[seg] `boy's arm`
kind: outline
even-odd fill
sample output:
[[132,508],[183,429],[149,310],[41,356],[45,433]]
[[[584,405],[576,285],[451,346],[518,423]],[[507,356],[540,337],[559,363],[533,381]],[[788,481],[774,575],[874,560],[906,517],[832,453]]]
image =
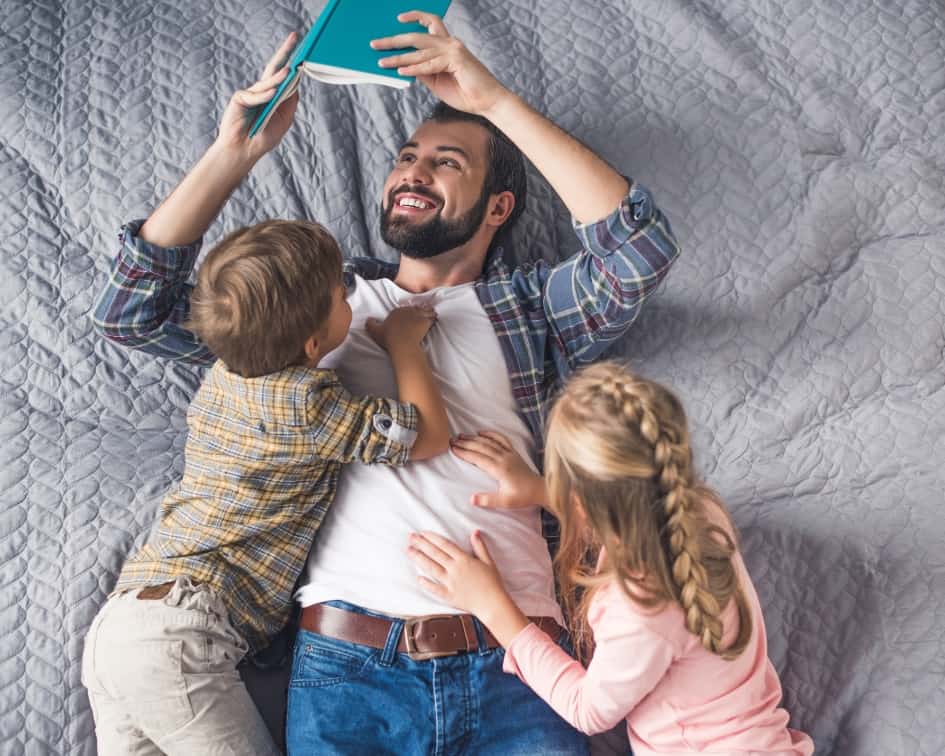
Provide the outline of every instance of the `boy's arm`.
[[417,437],[409,456],[412,461],[424,460],[444,453],[449,447],[449,426],[442,395],[423,350],[419,344],[410,345],[393,343],[388,350],[396,377],[400,401],[414,405],[418,413]]
[[307,411],[308,435],[315,456],[320,459],[343,463],[360,462],[367,464],[405,465],[417,437],[418,417],[416,408],[411,404],[381,397],[355,397],[344,388],[333,371],[326,370],[310,389]]
[[436,320],[436,313],[430,307],[401,307],[392,311],[383,322],[371,318],[366,323],[368,334],[389,353],[396,378],[400,401],[415,406],[418,415],[417,436],[410,454],[410,459],[416,461],[436,456],[447,451],[449,444],[449,427],[443,398],[421,344],[422,339]]
[[95,325],[105,337],[120,344],[168,357],[203,363],[212,361],[213,356],[182,324],[186,321],[192,288],[187,282],[200,248],[200,239],[219,213],[224,203],[258,160],[278,143],[291,124],[298,97],[292,97],[281,106],[265,130],[251,140],[247,137],[247,111],[272,96],[286,69],[275,70],[289,54],[295,41],[295,34],[289,36],[267,66],[260,81],[248,89],[235,93],[225,109],[216,140],[181,183],[145,222],[128,224],[121,231],[122,246],[113,264],[106,287],[100,296],[93,317]]

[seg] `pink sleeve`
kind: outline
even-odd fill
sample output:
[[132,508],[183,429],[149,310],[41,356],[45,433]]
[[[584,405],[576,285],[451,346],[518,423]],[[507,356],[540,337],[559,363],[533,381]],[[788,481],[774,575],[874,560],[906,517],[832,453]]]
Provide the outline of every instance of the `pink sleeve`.
[[589,611],[589,621],[594,634],[596,648],[589,667],[585,669],[534,624],[527,625],[508,645],[503,670],[516,675],[528,685],[560,715],[578,729],[588,734],[607,731],[624,718],[656,685],[666,673],[675,656],[672,644],[649,627],[629,605],[629,600],[606,589]]

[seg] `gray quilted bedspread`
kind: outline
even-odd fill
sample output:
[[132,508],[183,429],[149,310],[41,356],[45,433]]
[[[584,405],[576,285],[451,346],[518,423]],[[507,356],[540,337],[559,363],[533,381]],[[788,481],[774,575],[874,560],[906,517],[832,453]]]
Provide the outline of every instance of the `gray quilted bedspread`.
[[[690,410],[701,468],[733,510],[766,615],[771,657],[780,674],[793,724],[812,733],[821,754],[945,754],[945,360],[945,139],[945,7],[940,0],[611,0],[455,0],[446,22],[506,84],[652,191],[674,225],[685,255],[618,349],[649,375],[676,386]],[[196,370],[109,345],[92,328],[90,315],[124,220],[146,216],[211,142],[223,104],[234,89],[252,82],[287,30],[307,28],[322,0],[0,1],[0,654],[0,753],[94,753],[93,722],[79,676],[83,636],[129,551],[150,525],[156,501],[181,470],[185,407],[200,379]],[[304,81],[297,123],[279,149],[257,166],[208,234],[208,242],[237,226],[272,217],[315,217],[335,231],[347,253],[391,256],[378,236],[378,198],[393,152],[431,104],[425,91],[322,86]],[[565,208],[534,171],[526,219],[515,235],[517,260],[556,259],[576,249]],[[253,687],[262,705],[277,712],[282,692],[279,677]]]

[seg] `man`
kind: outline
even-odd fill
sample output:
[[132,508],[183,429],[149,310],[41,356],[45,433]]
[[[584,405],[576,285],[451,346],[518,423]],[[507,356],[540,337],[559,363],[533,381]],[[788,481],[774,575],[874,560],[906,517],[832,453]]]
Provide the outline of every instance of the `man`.
[[[382,194],[382,235],[401,255],[399,267],[365,259],[348,262],[354,320],[347,341],[326,359],[353,393],[384,394],[396,389],[392,374],[364,324],[407,302],[433,301],[439,320],[426,347],[445,396],[453,434],[489,427],[505,433],[526,458],[539,459],[543,423],[555,392],[572,369],[592,361],[625,332],[679,254],[672,232],[646,189],[632,183],[511,93],[432,15],[412,11],[399,19],[420,22],[429,33],[401,35],[373,43],[377,49],[417,48],[387,61],[405,75],[415,76],[443,102],[400,149]],[[354,464],[344,469],[335,504],[308,564],[297,598],[303,607],[288,699],[287,742],[290,753],[586,754],[587,743],[517,679],[502,672],[502,650],[477,622],[424,594],[405,555],[409,533],[431,529],[465,544],[474,528],[495,534],[488,545],[515,601],[547,631],[566,645],[538,510],[502,509],[500,494],[475,494],[492,481],[450,454],[394,471]],[[121,250],[95,316],[100,328],[112,340],[153,353],[205,364],[214,358],[181,324],[186,320],[190,290],[186,282],[204,234],[228,197],[260,157],[277,145],[291,124],[297,100],[290,98],[255,139],[246,138],[246,110],[269,100],[286,70],[275,71],[295,43],[291,35],[252,88],[234,94],[224,114],[216,142],[146,223],[125,226]],[[538,265],[509,270],[495,241],[525,208],[524,153],[558,193],[573,216],[583,250],[557,266]]]

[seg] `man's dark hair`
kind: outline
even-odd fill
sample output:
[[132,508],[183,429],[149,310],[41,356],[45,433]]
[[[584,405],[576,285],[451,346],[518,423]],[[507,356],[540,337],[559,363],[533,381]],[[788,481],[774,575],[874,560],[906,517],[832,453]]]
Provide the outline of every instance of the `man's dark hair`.
[[527,192],[527,178],[524,157],[520,149],[500,130],[488,120],[480,116],[457,110],[440,100],[425,120],[443,123],[468,122],[478,124],[489,132],[487,151],[488,164],[482,194],[496,194],[506,191],[511,191],[515,199],[514,207],[510,215],[497,232],[495,239],[503,237],[513,227],[525,208]]

